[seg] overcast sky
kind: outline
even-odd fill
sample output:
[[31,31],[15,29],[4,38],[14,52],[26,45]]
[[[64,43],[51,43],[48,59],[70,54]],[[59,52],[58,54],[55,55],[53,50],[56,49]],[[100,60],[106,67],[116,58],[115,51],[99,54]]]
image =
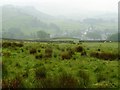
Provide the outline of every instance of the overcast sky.
[[117,10],[118,6],[118,1],[120,0],[0,0],[0,5],[10,4],[18,6],[33,6],[43,12],[53,15],[53,14],[58,15],[69,14],[73,13],[75,14],[79,13],[83,12],[81,13],[92,12],[101,12],[99,11],[108,12],[117,12],[118,8]]

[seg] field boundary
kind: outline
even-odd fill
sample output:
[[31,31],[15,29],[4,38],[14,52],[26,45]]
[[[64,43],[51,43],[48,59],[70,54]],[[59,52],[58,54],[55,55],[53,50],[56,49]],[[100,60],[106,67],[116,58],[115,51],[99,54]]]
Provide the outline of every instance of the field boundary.
[[[14,41],[18,41],[31,42],[51,42],[52,44],[52,42],[65,43],[74,43],[74,40],[56,40],[52,39],[44,40],[35,40],[21,39],[14,39],[4,38],[0,38],[0,40],[7,40]],[[79,42],[117,42],[119,41],[115,41],[103,40],[79,40]]]

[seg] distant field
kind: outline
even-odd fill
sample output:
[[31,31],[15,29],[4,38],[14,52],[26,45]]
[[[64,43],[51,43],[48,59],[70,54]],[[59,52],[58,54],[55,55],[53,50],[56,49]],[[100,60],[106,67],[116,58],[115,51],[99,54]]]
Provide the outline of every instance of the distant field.
[[118,49],[118,43],[116,42],[105,42],[107,43],[101,42],[82,42],[75,44],[77,43],[52,43],[42,42],[44,43],[36,42],[12,42],[8,40],[9,41],[3,41],[2,46],[2,52],[0,53],[2,57],[2,80],[2,84],[3,88],[118,88],[119,84],[118,81],[120,77],[118,74],[118,66],[119,68],[118,61]]

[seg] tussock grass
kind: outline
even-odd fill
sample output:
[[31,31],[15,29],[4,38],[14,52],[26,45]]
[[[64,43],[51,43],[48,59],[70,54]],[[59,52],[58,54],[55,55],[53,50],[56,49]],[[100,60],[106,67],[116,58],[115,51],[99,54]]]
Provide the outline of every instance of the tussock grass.
[[[21,43],[24,45],[21,47],[15,45],[17,44],[13,44],[16,46],[14,47],[10,44],[9,49],[7,43],[2,49],[2,69],[3,87],[14,88],[24,87],[29,88],[106,88],[111,87],[115,88],[118,87],[118,78],[119,80],[118,71],[118,61],[114,59],[117,59],[117,52],[118,48],[117,47],[118,43],[87,43],[83,42],[82,45],[73,44],[65,43],[46,43],[33,42],[29,43]],[[76,47],[79,47],[76,52]],[[12,43],[13,42],[9,42],[5,41],[8,43]]]
[[76,52],[82,52],[84,50],[82,46],[76,46],[75,49]]
[[29,50],[30,54],[36,54],[37,52],[38,51],[34,48],[33,48]]
[[94,57],[105,60],[113,60],[118,58],[118,54],[115,54],[107,52],[91,52],[90,55],[92,57]]

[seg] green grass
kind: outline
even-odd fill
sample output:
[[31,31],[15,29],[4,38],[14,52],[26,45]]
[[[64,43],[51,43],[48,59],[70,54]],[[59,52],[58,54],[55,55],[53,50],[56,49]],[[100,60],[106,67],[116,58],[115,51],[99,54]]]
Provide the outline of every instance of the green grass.
[[[90,57],[90,53],[94,51],[101,50],[98,52],[108,52],[117,53],[118,47],[118,43],[114,42],[110,43],[89,43],[85,42],[81,44],[77,45],[78,44],[60,43],[61,44],[51,43],[25,43],[24,41],[24,46],[22,47],[10,47],[4,48],[4,46],[2,51],[3,55],[2,59],[3,67],[3,78],[4,84],[3,82],[3,87],[14,88],[18,87],[31,88],[117,88],[118,86],[118,81],[119,77],[118,72],[118,63],[117,59],[115,60],[104,60],[92,57]],[[70,59],[68,59],[62,60],[61,56],[61,52],[63,52],[63,50],[67,51],[67,48],[73,48],[71,49],[75,52]],[[80,46],[78,45],[82,46],[86,52],[88,56],[81,56],[81,52],[79,52],[74,51],[74,50],[76,46]],[[46,47],[52,49],[52,52],[48,50],[47,53],[52,53],[52,57],[46,57],[45,52]],[[29,50],[32,48],[36,48],[34,49],[39,50],[41,51],[34,54],[30,54]],[[34,58],[37,55],[42,53],[43,57],[39,59]],[[9,51],[10,55],[5,56],[4,53]],[[16,78],[17,78],[21,79],[16,82]]]

